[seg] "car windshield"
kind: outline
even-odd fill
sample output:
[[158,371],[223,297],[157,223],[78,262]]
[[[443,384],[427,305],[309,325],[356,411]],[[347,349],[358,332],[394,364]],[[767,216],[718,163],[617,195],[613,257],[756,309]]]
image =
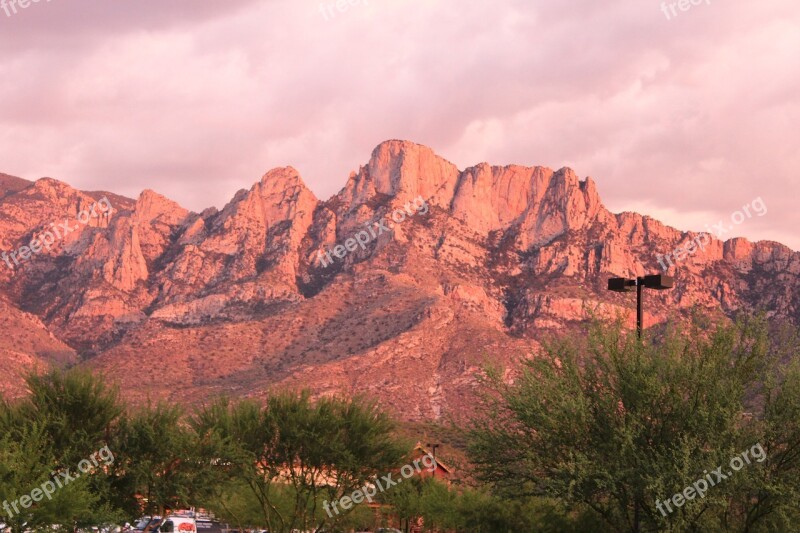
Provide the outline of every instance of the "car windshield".
[[137,529],[143,529],[147,526],[150,521],[150,519],[143,519],[138,522],[135,527]]

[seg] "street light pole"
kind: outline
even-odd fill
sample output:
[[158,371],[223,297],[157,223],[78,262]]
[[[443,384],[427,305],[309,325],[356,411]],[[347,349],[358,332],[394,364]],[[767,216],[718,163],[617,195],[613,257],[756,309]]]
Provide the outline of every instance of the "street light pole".
[[[647,275],[636,279],[616,278],[610,278],[608,281],[608,290],[619,292],[629,292],[631,287],[635,286],[637,295],[637,338],[641,341],[643,328],[643,310],[642,301],[644,288],[650,288],[658,290],[663,290],[672,288],[674,284],[674,278],[664,275]],[[642,496],[638,493],[634,499],[634,531],[639,532],[641,529],[640,523],[641,503]]]
[[436,463],[436,449],[441,446],[440,445],[439,443],[428,443],[427,446],[432,449],[432,458],[434,462],[435,465]]
[[637,285],[636,283],[637,291],[637,336],[640,340],[642,336],[643,322],[643,312],[642,308],[643,286],[641,282],[642,278],[637,278]]
[[644,288],[650,288],[658,290],[663,290],[672,288],[674,284],[674,280],[671,276],[661,275],[647,275],[642,277],[638,277],[634,279],[620,278],[610,278],[608,281],[608,290],[619,292],[629,292],[635,285],[637,296],[637,337],[641,340],[643,328],[643,310],[642,301]]

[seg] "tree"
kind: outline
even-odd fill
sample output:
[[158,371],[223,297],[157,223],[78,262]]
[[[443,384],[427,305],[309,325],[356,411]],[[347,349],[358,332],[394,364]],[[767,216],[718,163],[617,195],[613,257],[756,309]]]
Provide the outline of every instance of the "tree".
[[[59,419],[55,409],[45,408],[35,410],[29,399],[15,406],[0,401],[0,518],[16,532],[58,524],[70,530],[77,523],[100,523],[118,518],[118,514],[106,504],[98,487],[98,478],[102,479],[105,473],[93,467],[92,472],[80,473],[76,471],[77,462],[69,466],[70,472],[63,465],[64,458],[75,454],[78,450],[66,439],[54,441],[54,429],[59,427],[53,422]],[[90,448],[87,455],[97,449]],[[61,477],[66,472],[69,477]]]
[[224,500],[229,481],[241,480],[246,484],[257,502],[264,524],[272,531],[306,530],[324,525],[340,525],[345,519],[347,512],[324,512],[324,502],[331,503],[363,486],[371,477],[400,465],[410,447],[405,447],[394,438],[394,423],[373,404],[359,399],[351,400],[324,398],[312,403],[308,391],[299,394],[285,393],[270,396],[264,408],[250,401],[235,403],[225,400],[218,401],[200,411],[192,423],[208,461],[213,461],[218,467],[215,476],[218,481],[207,480],[208,485],[220,487],[220,491],[211,499],[232,511]]
[[19,406],[22,415],[28,422],[37,422],[43,427],[51,441],[58,467],[74,467],[89,454],[101,448],[110,442],[113,431],[123,412],[117,388],[108,386],[103,378],[84,370],[72,369],[65,371],[54,369],[43,375],[32,374],[25,378],[30,394]]
[[[469,431],[470,452],[481,479],[493,485],[501,494],[517,499],[533,495],[552,496],[569,506],[586,505],[609,530],[636,531],[655,528],[674,531],[729,530],[752,531],[786,527],[800,517],[795,499],[800,483],[800,371],[795,354],[796,336],[771,336],[766,322],[760,318],[748,318],[705,332],[709,324],[699,319],[689,327],[671,326],[662,336],[641,341],[617,324],[592,323],[584,340],[573,337],[547,344],[543,354],[525,362],[521,373],[513,384],[490,372],[488,401]],[[753,463],[693,499],[667,513],[658,505],[705,475],[758,443],[766,452],[767,460]]]
[[[112,461],[117,458],[110,447],[124,411],[117,387],[108,385],[103,377],[82,369],[73,368],[68,370],[53,369],[41,375],[31,374],[25,379],[30,393],[18,406],[25,423],[41,426],[47,436],[52,460],[49,466],[51,471],[62,472],[69,468],[74,473],[81,462],[88,459],[102,449],[108,449]],[[91,504],[87,510],[67,506],[63,508],[64,513],[72,511],[73,521],[80,526],[116,521],[120,518],[120,511],[114,504],[114,495],[111,488],[113,464],[104,462],[89,475],[80,476],[78,484],[84,485],[91,496]]]
[[561,504],[543,498],[533,497],[514,499],[503,499],[492,494],[488,491],[462,487],[456,491],[432,477],[423,478],[413,478],[385,495],[385,501],[391,505],[395,514],[403,520],[414,522],[421,517],[424,531],[457,531],[461,533],[499,533],[525,531],[533,531],[545,533],[558,533],[590,530],[576,518],[570,517]]
[[119,456],[116,467],[119,476],[115,481],[117,493],[124,497],[118,504],[132,512],[139,504],[134,498],[135,494],[141,494],[146,502],[144,512],[149,515],[162,514],[166,508],[174,508],[190,501],[198,486],[194,481],[203,476],[202,470],[211,467],[196,458],[194,434],[185,418],[184,410],[179,406],[160,403],[154,406],[149,405],[135,411],[121,420],[115,447]]

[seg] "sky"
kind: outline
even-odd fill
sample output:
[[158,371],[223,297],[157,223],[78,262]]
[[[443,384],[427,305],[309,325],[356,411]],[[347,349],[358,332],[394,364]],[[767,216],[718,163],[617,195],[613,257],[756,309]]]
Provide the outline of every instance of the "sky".
[[[149,187],[193,210],[223,206],[237,190],[250,187],[270,168],[292,165],[321,200],[343,188],[349,173],[367,162],[374,147],[386,139],[405,139],[424,144],[462,169],[481,162],[573,168],[580,177],[592,176],[605,205],[614,212],[637,210],[683,230],[703,231],[722,220],[741,220],[728,235],[779,241],[800,251],[800,3],[795,0],[675,0],[630,0],[339,0],[209,0],[41,0],[35,3],[0,3],[0,171],[32,180],[48,175],[84,190],[107,190],[133,197]],[[765,207],[744,218],[735,215],[759,200]]]

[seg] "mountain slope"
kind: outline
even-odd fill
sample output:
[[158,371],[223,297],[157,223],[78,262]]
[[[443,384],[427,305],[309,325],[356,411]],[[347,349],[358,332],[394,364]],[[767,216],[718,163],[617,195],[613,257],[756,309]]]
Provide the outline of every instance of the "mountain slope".
[[[257,397],[272,387],[311,387],[317,394],[368,393],[405,419],[430,419],[461,411],[472,402],[477,374],[487,362],[511,369],[515,358],[533,355],[544,332],[566,329],[584,319],[588,308],[607,314],[631,313],[632,298],[604,290],[608,276],[632,276],[660,271],[657,257],[698,237],[634,213],[613,214],[603,206],[593,179],[580,180],[572,170],[480,164],[461,171],[426,147],[405,141],[388,141],[376,147],[367,163],[351,175],[340,192],[325,202],[317,199],[292,167],[272,170],[250,189],[239,191],[223,209],[192,213],[150,190],[135,201],[106,195],[115,208],[109,217],[90,223],[57,250],[38,255],[20,269],[0,273],[0,290],[20,309],[38,317],[54,336],[73,348],[84,364],[122,383],[124,393],[136,400],[159,397],[192,403],[222,392]],[[779,244],[735,239],[723,242],[711,237],[705,247],[675,267],[676,289],[647,295],[647,324],[686,314],[694,305],[731,315],[740,309],[765,309],[770,315],[798,322],[800,255]],[[18,248],[42,225],[63,216],[73,217],[103,193],[82,193],[54,180],[39,180],[0,198],[0,243],[5,251]]]

